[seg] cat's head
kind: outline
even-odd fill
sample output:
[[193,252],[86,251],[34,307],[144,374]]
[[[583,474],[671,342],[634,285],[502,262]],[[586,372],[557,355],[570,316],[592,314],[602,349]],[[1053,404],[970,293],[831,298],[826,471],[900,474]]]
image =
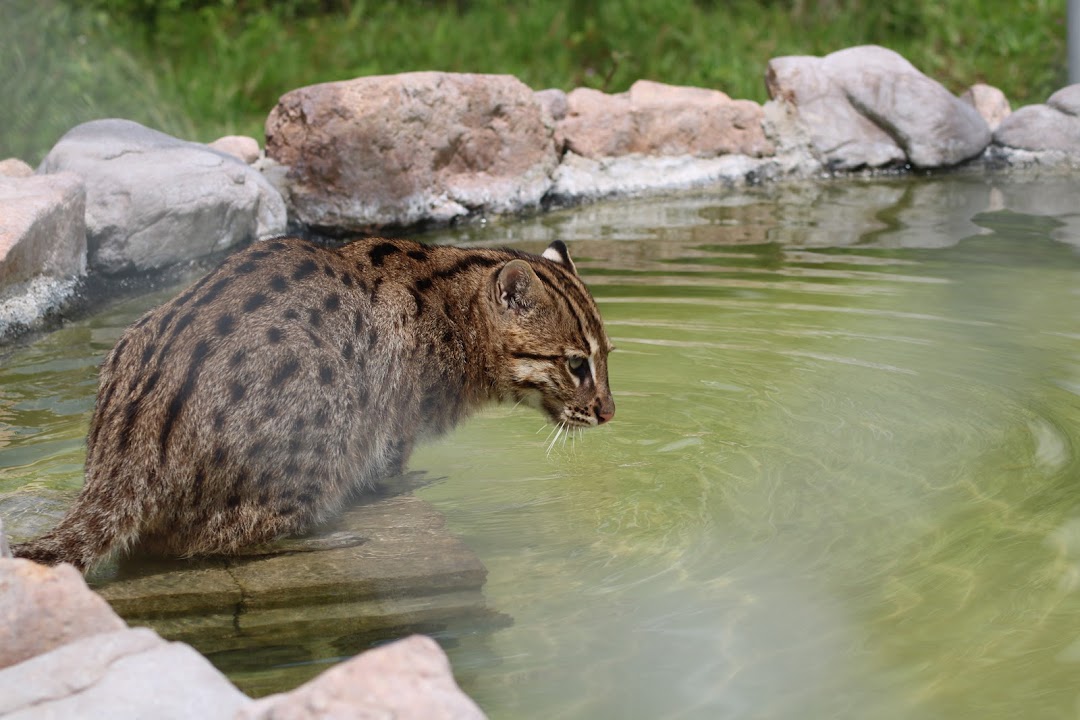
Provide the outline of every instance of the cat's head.
[[608,355],[613,349],[592,296],[578,275],[564,243],[556,240],[539,256],[521,254],[498,269],[493,288],[493,298],[504,344],[505,361],[499,380],[503,394],[541,409],[553,422],[575,427],[587,427],[602,424],[613,418],[615,407],[608,381]]

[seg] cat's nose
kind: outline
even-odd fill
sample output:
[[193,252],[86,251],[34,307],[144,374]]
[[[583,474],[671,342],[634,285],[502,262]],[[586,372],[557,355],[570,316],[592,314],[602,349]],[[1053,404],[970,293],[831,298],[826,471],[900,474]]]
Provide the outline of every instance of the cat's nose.
[[609,421],[614,417],[615,411],[615,406],[612,398],[609,396],[600,401],[594,411],[599,425]]

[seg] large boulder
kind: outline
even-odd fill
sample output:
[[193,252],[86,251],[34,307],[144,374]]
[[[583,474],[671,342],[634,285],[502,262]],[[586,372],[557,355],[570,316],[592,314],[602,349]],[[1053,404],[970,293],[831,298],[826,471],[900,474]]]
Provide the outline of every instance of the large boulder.
[[74,290],[76,278],[86,273],[85,189],[80,178],[70,172],[52,176],[10,177],[0,175],[0,339],[36,325],[48,314],[62,308]]
[[1001,147],[1025,151],[1063,153],[1069,155],[1080,155],[1080,84],[1074,84],[1058,90],[1045,103],[1022,107],[1003,120],[994,132],[994,143]]
[[839,51],[823,57],[790,56],[771,59],[766,70],[766,85],[773,102],[790,105],[808,135],[810,146],[826,167],[842,170],[909,163],[920,168],[951,166],[981,154],[992,138],[986,122],[973,107],[951,94],[943,86],[922,74],[899,54],[879,46],[860,46]]
[[0,715],[7,720],[43,720],[57,718],[113,718],[119,720],[148,718],[185,720],[191,718],[230,719],[251,702],[204,658],[186,644],[166,642],[151,630],[121,628],[72,642],[0,671]]
[[388,76],[376,76],[299,88],[283,96],[266,121],[266,155],[288,167],[287,184],[293,210],[304,224],[341,233],[428,222],[442,223],[473,213],[502,213],[537,207],[550,185],[557,160],[550,117],[530,89],[512,76],[419,72]]
[[435,642],[427,637],[417,635],[364,653],[334,667],[292,692],[266,697],[243,708],[237,715],[237,720],[316,720],[322,718],[341,718],[362,719],[391,718],[435,720],[481,720],[487,716],[462,692],[455,682],[446,656]]
[[614,157],[636,154],[655,156],[685,156],[708,158],[731,154],[759,157],[773,154],[773,148],[762,130],[762,106],[747,100],[733,100],[723,92],[703,88],[674,86],[639,79],[627,92],[609,95],[589,88],[577,88],[568,95],[566,116],[559,123],[559,132],[568,151],[587,158]]
[[37,170],[39,174],[73,171],[85,180],[87,191],[86,221],[90,267],[105,273],[152,270],[258,239],[283,233],[286,225],[286,208],[280,194],[259,173],[231,155],[214,150],[203,144],[184,141],[124,119],[90,121],[72,129],[54,146]]

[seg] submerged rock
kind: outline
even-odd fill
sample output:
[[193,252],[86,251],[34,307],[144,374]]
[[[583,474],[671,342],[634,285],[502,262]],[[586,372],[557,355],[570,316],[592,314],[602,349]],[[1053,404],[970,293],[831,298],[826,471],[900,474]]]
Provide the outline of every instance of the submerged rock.
[[545,112],[531,89],[512,76],[421,72],[353,79],[301,88],[285,94],[267,119],[267,156],[289,168],[287,176],[289,198],[299,220],[310,226],[342,232],[361,232],[385,226],[400,226],[426,222],[443,223],[475,213],[506,213],[537,207],[550,186],[557,159],[551,126],[544,121]]
[[0,176],[0,339],[26,328],[34,327],[47,315],[62,308],[74,290],[75,280],[86,273],[85,191],[81,178],[69,172],[50,176],[12,177]]
[[981,154],[992,138],[987,124],[972,106],[955,97],[937,82],[925,76],[899,54],[878,46],[860,46],[839,51],[823,57],[793,56],[773,58],[767,65],[766,84],[771,100],[791,106],[808,135],[812,149],[829,169],[844,170],[909,163],[922,169],[954,165]]
[[236,158],[198,143],[183,141],[131,121],[111,119],[87,122],[72,129],[53,147],[38,169],[39,175],[70,171],[82,177],[86,184],[86,221],[90,267],[104,273],[153,270],[216,252],[256,239],[281,234],[286,228],[286,209],[280,194],[260,174]]
[[462,692],[455,682],[446,656],[433,640],[422,636],[413,636],[357,656],[325,672],[314,680],[291,692],[262,698],[243,708],[237,715],[237,720],[313,720],[320,718],[422,718],[429,720],[477,720],[486,717],[476,704]]

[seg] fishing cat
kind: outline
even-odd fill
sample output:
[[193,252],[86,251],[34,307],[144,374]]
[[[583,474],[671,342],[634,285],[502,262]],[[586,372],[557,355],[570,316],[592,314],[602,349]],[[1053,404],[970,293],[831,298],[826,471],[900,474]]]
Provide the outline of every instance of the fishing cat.
[[146,314],[126,331],[101,365],[97,400],[88,435],[84,486],[72,509],[50,533],[14,548],[15,555],[49,564],[68,562],[83,570],[112,553],[135,547],[157,554],[180,556],[233,553],[246,546],[309,529],[335,515],[350,496],[402,470],[416,441],[440,435],[488,401],[520,401],[539,408],[552,422],[571,427],[597,426],[610,420],[616,411],[608,383],[607,360],[611,345],[594,302],[561,240],[553,242],[540,256],[517,251],[432,246],[406,240],[364,239],[333,250],[295,237],[258,243],[236,254],[173,300]]

